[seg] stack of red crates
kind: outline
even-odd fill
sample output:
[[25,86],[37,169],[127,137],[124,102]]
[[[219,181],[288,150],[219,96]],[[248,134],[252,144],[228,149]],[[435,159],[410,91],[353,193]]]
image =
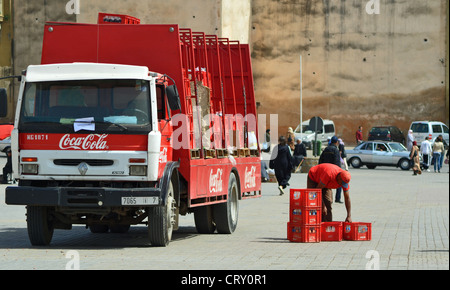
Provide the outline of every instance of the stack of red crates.
[[361,241],[371,241],[371,223],[355,222],[351,223],[343,222],[321,222],[322,201],[321,196],[321,189],[290,189],[290,218],[287,224],[287,237],[289,241],[294,242],[311,243],[325,241],[340,241],[344,240]]
[[322,206],[321,193],[321,189],[290,189],[290,219],[287,225],[287,237],[289,241],[294,242],[312,243],[321,241],[321,210]]

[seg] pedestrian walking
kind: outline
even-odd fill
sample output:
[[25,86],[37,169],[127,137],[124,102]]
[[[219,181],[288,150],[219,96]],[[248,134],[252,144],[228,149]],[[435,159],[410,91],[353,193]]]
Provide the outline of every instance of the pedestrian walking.
[[429,170],[431,160],[430,156],[432,153],[432,149],[430,141],[429,143],[429,139],[428,135],[422,143],[421,142],[420,152],[422,156],[423,166],[427,171],[428,172],[430,172],[430,168]]
[[346,171],[348,171],[348,166],[346,158],[345,145],[344,141],[340,138],[338,139],[339,143],[339,144],[338,148],[340,153],[341,159],[341,169],[343,165]]
[[407,140],[407,147],[408,151],[411,151],[413,144],[413,142],[415,139],[413,135],[413,131],[411,130],[408,131]]
[[[348,171],[348,165],[346,160],[345,145],[342,139],[340,138],[337,140],[339,141],[339,145],[338,147],[340,155],[341,167],[341,169],[343,165],[346,171]],[[336,203],[343,203],[341,200],[341,198],[342,188],[340,187],[336,189],[335,200]]]
[[351,179],[350,173],[333,164],[325,163],[312,167],[309,171],[307,181],[307,188],[318,188],[322,189],[322,222],[332,222],[332,189],[336,189],[342,187],[344,191],[344,197],[347,213],[346,222],[352,222],[351,215],[351,203],[349,190],[350,188],[349,183]]
[[7,162],[3,169],[2,182],[0,183],[4,184],[8,184],[8,174],[11,174],[12,172],[12,153],[10,148],[8,148],[6,153],[7,155]]
[[302,161],[303,159],[307,157],[307,151],[305,146],[300,138],[297,138],[294,151],[293,154],[293,162],[294,168],[298,168]]
[[290,149],[287,145],[285,136],[279,136],[279,143],[273,150],[270,162],[269,163],[269,167],[275,171],[275,175],[279,184],[278,188],[280,192],[280,196],[284,194],[284,189],[289,186],[289,182],[291,175],[291,171],[293,167],[292,157]]
[[413,145],[411,150],[410,152],[410,156],[409,156],[412,163],[413,175],[421,174],[420,159],[420,151],[417,145],[417,141],[413,141]]
[[329,163],[334,164],[339,167],[341,166],[340,155],[338,147],[339,146],[339,142],[337,136],[333,136],[330,141],[329,145],[323,150],[319,158],[319,164],[324,163]]
[[262,146],[262,150],[261,151],[268,153],[269,153],[271,148],[269,147],[271,147],[270,140],[270,129],[267,129],[265,135],[265,139]]
[[[328,163],[333,164],[339,167],[341,167],[341,157],[339,149],[339,141],[337,137],[333,136],[330,140],[329,144],[323,151],[319,158],[319,164]],[[339,187],[336,189],[335,202],[340,203],[342,203],[340,199],[341,199],[341,188]]]
[[[449,165],[450,166],[449,159],[450,159],[449,154],[449,150],[447,150],[445,163]],[[447,173],[450,173],[450,167],[449,168],[449,172]]]
[[444,147],[442,140],[442,136],[440,134],[436,139],[433,145],[433,156],[434,168],[434,172],[436,172],[436,169],[440,174],[440,170],[442,165],[442,159],[444,151],[445,150]]
[[288,130],[286,138],[287,142],[287,144],[290,148],[291,150],[291,154],[295,149],[295,136],[292,127],[289,127]]
[[356,134],[356,141],[357,145],[361,144],[363,141],[363,135],[362,131],[363,127],[361,126],[359,126],[358,131],[357,129],[355,136]]

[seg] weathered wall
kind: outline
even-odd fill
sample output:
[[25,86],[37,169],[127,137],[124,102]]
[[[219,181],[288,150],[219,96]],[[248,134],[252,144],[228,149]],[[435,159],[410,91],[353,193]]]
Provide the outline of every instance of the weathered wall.
[[68,21],[72,22],[76,19],[74,15],[67,14],[65,8],[67,2],[59,0],[15,0],[14,3],[14,44],[14,64],[15,72],[20,73],[20,71],[26,69],[28,65],[35,64],[40,64],[42,47],[43,33],[44,25],[46,21]]
[[204,0],[186,1],[168,0],[164,1],[134,0],[131,6],[130,1],[117,0],[91,0],[88,2],[84,0],[81,4],[81,8],[80,13],[77,18],[77,22],[86,23],[97,23],[97,18],[99,12],[131,15],[141,19],[141,23],[150,24],[177,24],[181,27],[191,28],[197,31],[203,31],[209,34],[217,33],[221,28],[221,0]]
[[411,121],[423,119],[446,120],[445,97],[446,22],[448,1],[442,0],[380,0],[380,14],[366,14],[366,0],[321,1],[317,0],[254,0],[252,4],[253,25],[252,36],[256,95],[261,104],[259,112],[268,114],[278,110],[281,133],[289,126],[296,127],[300,119],[300,54],[303,61],[303,121],[317,115],[335,121],[338,133],[348,142],[354,142],[354,133],[360,123],[365,129],[365,139],[371,126],[391,123],[406,131]]
[[141,23],[150,24],[177,24],[182,28],[190,28],[194,31],[204,32],[207,34],[214,34],[220,37],[226,37],[246,43],[248,43],[249,37],[251,10],[251,0],[191,0],[187,1],[173,0],[158,1],[152,0],[134,0],[132,6],[129,1],[117,0],[92,0],[82,2],[80,8],[80,13],[77,17],[77,22],[86,23],[96,23],[99,12],[122,14],[131,15],[140,19]]
[[259,113],[279,114],[280,132],[284,132],[288,126],[295,127],[299,122],[300,105],[299,100],[300,92],[299,55],[303,60],[303,120],[316,115],[335,120],[339,134],[348,142],[352,142],[358,125],[362,124],[367,132],[372,125],[393,124],[406,131],[412,120],[423,119],[448,120],[448,99],[445,92],[448,85],[445,74],[448,55],[447,29],[448,23],[448,2],[444,0],[380,0],[380,15],[367,15],[365,7],[368,0],[285,0],[168,0],[164,1],[150,0],[121,1],[117,0],[80,0],[81,10],[79,16],[66,14],[66,0],[14,0],[14,73],[18,73],[29,65],[40,63],[44,21],[60,21],[96,23],[98,12],[128,14],[141,18],[143,23],[176,23],[183,27],[240,40],[244,43],[251,42],[253,50],[253,67],[257,100],[260,104]]

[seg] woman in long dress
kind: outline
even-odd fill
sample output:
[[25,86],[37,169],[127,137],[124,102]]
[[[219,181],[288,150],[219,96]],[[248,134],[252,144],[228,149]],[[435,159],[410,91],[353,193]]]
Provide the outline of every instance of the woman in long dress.
[[420,161],[420,150],[417,145],[417,143],[418,142],[414,141],[412,143],[412,148],[410,152],[410,158],[413,162],[413,175],[421,174]]

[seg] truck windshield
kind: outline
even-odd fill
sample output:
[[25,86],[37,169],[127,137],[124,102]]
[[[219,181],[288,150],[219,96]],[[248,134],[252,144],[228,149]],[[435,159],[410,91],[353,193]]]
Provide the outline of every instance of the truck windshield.
[[35,132],[43,131],[48,133],[57,132],[77,132],[82,130],[109,133],[129,131],[147,132],[151,130],[150,90],[148,81],[142,80],[130,80],[83,80],[28,83],[25,88],[21,109],[20,122],[20,129],[24,132],[31,130]]

